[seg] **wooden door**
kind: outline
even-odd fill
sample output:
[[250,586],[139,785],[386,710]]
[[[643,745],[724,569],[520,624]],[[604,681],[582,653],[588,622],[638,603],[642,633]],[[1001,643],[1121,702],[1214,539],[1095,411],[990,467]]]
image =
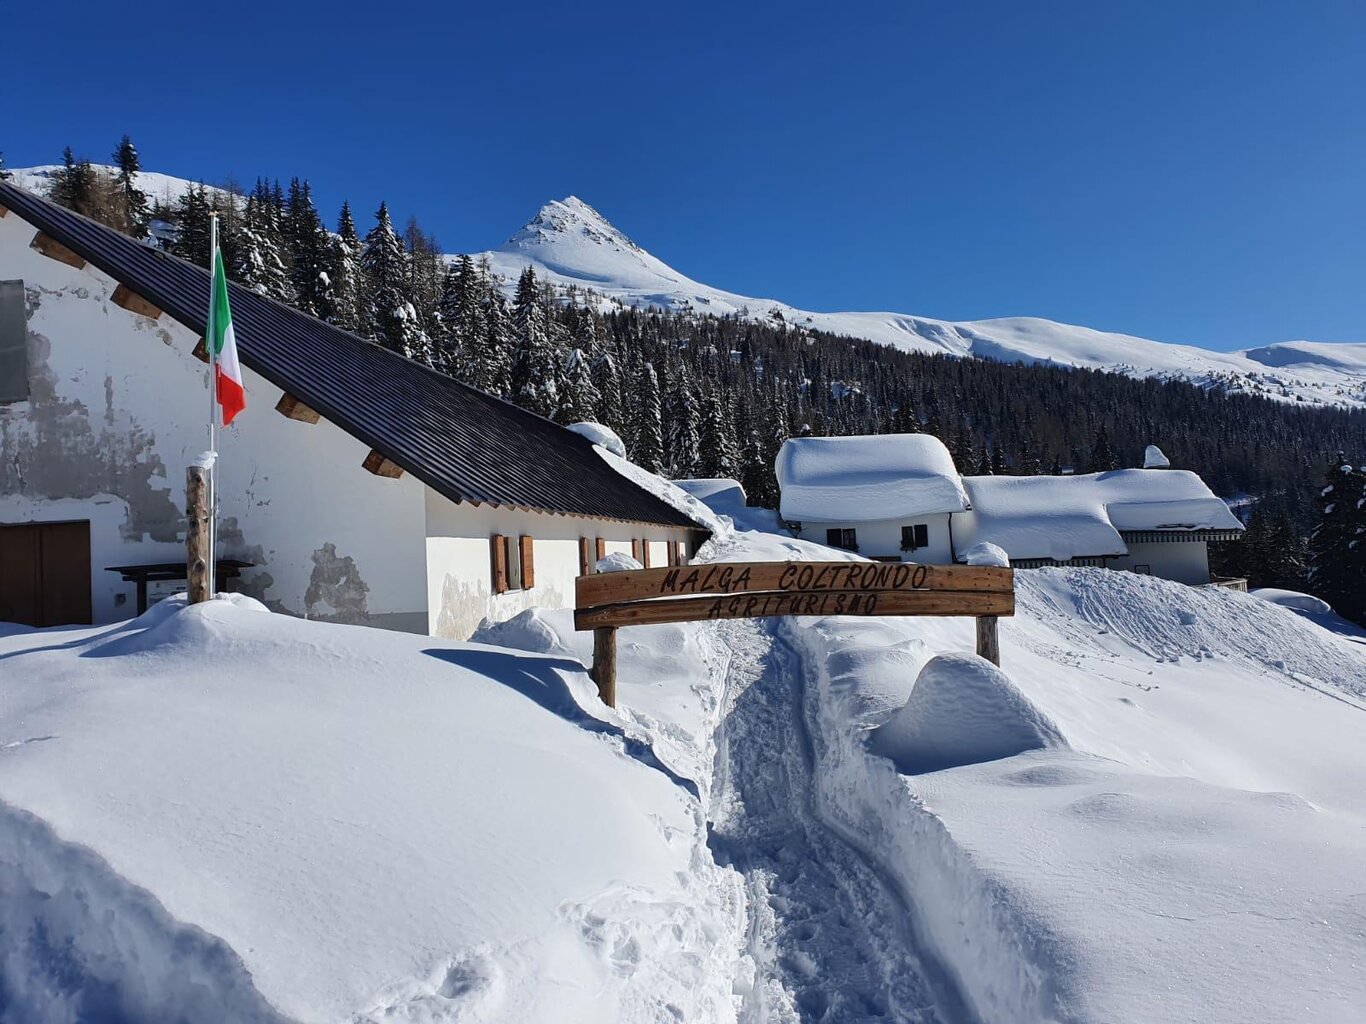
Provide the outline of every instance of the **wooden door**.
[[89,623],[91,619],[91,574],[89,521],[0,526],[0,620],[42,626]]

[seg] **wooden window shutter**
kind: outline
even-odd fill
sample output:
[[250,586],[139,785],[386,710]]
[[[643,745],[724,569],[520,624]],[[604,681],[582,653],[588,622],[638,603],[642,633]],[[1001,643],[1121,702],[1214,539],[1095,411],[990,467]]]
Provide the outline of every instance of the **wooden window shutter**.
[[490,539],[493,593],[498,594],[505,593],[508,589],[507,556],[506,538],[501,535],[493,535]]
[[633,538],[631,542],[632,548],[632,557],[643,565],[643,554],[641,550],[641,542],[639,539]]
[[641,560],[643,568],[650,568],[650,543],[648,539],[641,539],[641,547],[642,555]]
[[581,576],[590,574],[591,569],[590,562],[590,557],[591,551],[589,538],[585,537],[579,537],[579,573]]
[[600,560],[605,557],[607,552],[606,547],[606,542],[604,538],[598,537],[596,540],[595,552],[596,556],[596,560]]
[[523,590],[530,590],[535,586],[533,538],[527,535],[522,535],[519,539],[519,550],[521,569],[521,585]]

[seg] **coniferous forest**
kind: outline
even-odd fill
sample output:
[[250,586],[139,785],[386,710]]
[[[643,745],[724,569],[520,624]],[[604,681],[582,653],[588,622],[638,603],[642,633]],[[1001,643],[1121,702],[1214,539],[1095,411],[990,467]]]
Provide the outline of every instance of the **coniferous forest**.
[[720,476],[739,478],[754,505],[777,507],[773,462],[781,442],[792,435],[927,432],[942,438],[964,474],[1029,474],[1095,471],[1140,465],[1145,445],[1158,443],[1175,467],[1193,469],[1219,494],[1232,500],[1248,526],[1246,538],[1215,552],[1215,572],[1248,578],[1249,585],[1311,590],[1350,618],[1366,622],[1366,414],[1201,389],[1182,382],[1132,378],[1103,372],[918,354],[769,321],[625,308],[591,291],[551,290],[528,269],[517,282],[502,282],[470,256],[448,257],[413,217],[399,230],[385,204],[361,220],[346,203],[327,224],[315,208],[308,181],[257,181],[249,191],[233,185],[192,188],[171,208],[153,202],[136,187],[139,156],[127,136],[113,152],[113,173],[66,153],[50,194],[54,200],[136,237],[151,237],[184,259],[207,266],[210,212],[217,212],[228,274],[240,283],[561,423],[596,419],[621,435],[634,462],[671,477]]

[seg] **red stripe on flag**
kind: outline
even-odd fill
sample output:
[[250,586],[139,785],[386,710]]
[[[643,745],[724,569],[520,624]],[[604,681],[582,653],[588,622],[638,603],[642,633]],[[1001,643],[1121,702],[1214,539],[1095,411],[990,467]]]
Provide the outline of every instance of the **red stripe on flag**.
[[224,374],[221,366],[215,365],[217,399],[222,409],[222,422],[224,426],[230,425],[234,417],[245,408],[245,393],[241,384]]

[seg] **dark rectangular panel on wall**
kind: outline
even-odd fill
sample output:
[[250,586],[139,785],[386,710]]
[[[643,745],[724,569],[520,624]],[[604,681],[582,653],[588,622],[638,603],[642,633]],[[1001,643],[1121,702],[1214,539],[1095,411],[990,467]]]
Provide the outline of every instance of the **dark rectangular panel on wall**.
[[22,280],[0,280],[0,402],[26,401],[29,397],[28,365],[27,359],[25,294]]
[[0,527],[0,621],[38,626],[41,615],[40,565],[40,535],[37,526],[24,525]]
[[41,627],[48,626],[89,623],[92,619],[90,545],[89,522],[75,522],[26,524],[0,527],[0,620]]
[[91,622],[91,574],[90,527],[88,522],[47,523],[41,526],[41,556],[43,591],[43,614],[48,626]]

